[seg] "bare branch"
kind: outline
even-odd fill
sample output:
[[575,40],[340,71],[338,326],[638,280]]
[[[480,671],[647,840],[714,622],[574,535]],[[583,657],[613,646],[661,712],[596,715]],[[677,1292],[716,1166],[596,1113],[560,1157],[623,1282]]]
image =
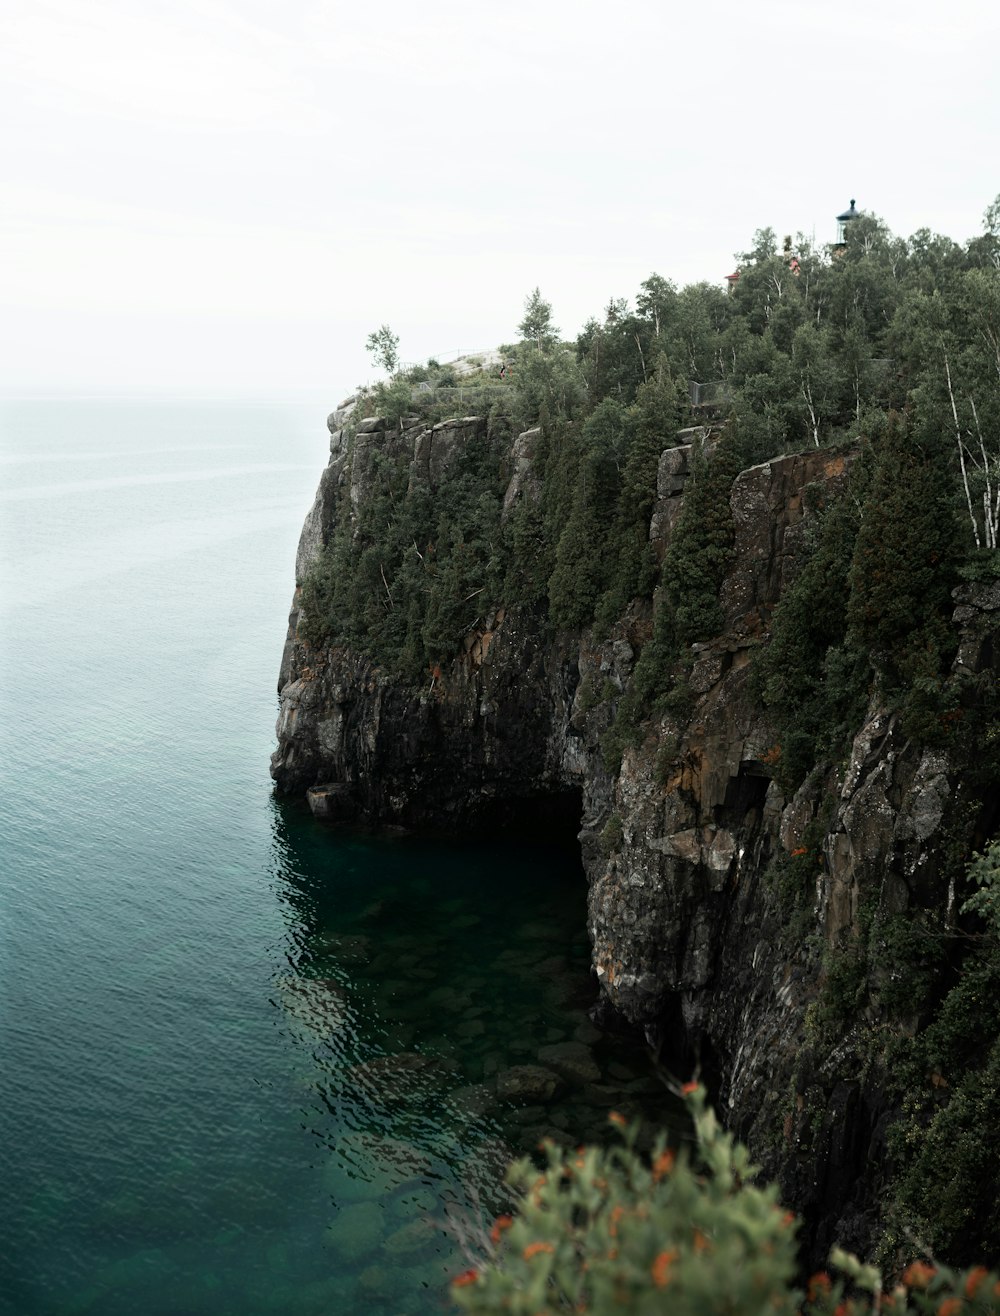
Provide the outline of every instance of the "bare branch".
[[820,445],[818,434],[818,421],[811,392],[811,386],[808,382],[807,377],[804,377],[800,388],[808,409],[815,446],[818,448]]
[[[987,548],[998,549],[998,529],[1000,529],[1000,469],[997,470],[997,492],[994,500],[990,463],[982,433],[977,410],[974,398],[970,396],[969,400],[973,415],[982,459],[985,478],[985,487],[983,497]],[[1000,468],[1000,460],[995,459],[994,466]]]
[[634,337],[639,352],[643,377],[643,383],[647,382],[647,377],[645,361],[640,339],[639,334],[635,332]]
[[394,604],[391,592],[387,582],[382,563],[380,561],[380,572],[383,583],[385,587],[391,609],[394,608]]
[[948,355],[944,351],[943,356],[948,390],[954,421],[964,488],[968,510],[977,549],[981,547],[981,542],[978,524],[974,513],[965,458],[965,449],[962,437],[953,390]]

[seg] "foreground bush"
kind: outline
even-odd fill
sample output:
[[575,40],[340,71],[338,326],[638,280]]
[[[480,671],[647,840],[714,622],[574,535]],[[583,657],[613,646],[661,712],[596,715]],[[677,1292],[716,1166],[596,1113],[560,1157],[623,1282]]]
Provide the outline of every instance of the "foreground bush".
[[452,1296],[461,1310],[476,1313],[624,1312],[678,1316],[794,1316],[860,1316],[864,1311],[945,1315],[1000,1313],[1000,1276],[981,1267],[961,1273],[915,1261],[904,1273],[900,1284],[886,1291],[879,1271],[836,1249],[831,1255],[832,1277],[824,1271],[812,1277],[805,1289],[797,1287],[796,1217],[778,1204],[776,1186],[755,1186],[747,1149],[722,1130],[699,1085],[684,1088],[696,1132],[696,1149],[673,1151],[661,1136],[648,1159],[635,1152],[636,1127],[613,1115],[623,1134],[623,1146],[606,1150],[593,1147],[567,1153],[547,1143],[548,1168],[542,1173],[527,1159],[514,1164],[508,1178],[522,1199],[517,1217],[501,1216],[490,1231],[490,1259],[453,1281]]

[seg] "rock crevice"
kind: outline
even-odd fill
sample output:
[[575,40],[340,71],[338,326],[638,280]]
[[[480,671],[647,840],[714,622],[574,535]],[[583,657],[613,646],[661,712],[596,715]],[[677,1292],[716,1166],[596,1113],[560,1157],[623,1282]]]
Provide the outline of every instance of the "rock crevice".
[[[278,743],[271,770],[281,791],[304,793],[321,816],[382,825],[459,829],[490,811],[524,799],[578,793],[594,969],[604,1002],[680,1064],[701,1061],[728,1116],[809,1223],[817,1257],[834,1238],[864,1248],[879,1186],[867,1160],[881,1153],[887,1115],[878,1092],[858,1075],[850,1034],[839,1052],[802,1064],[809,1040],[807,1013],[823,983],[823,951],[855,936],[863,898],[892,913],[917,905],[944,910],[949,882],[937,840],[952,817],[961,774],[942,752],[923,751],[905,738],[895,715],[874,698],[843,768],[820,767],[792,799],[784,799],[771,773],[775,732],[748,685],[751,651],[766,639],[773,610],[799,567],[810,511],[809,485],[830,496],[846,479],[851,454],[818,450],[774,459],[739,473],[731,490],[734,549],[719,595],[725,622],[715,639],[692,647],[688,712],[664,715],[610,773],[600,744],[650,624],[637,606],[601,644],[585,633],[548,634],[543,613],[509,599],[470,634],[453,661],[423,690],[403,685],[362,655],[336,645],[317,654],[303,641],[297,593],[281,668]],[[361,421],[349,459],[342,411],[331,416],[331,456],[304,528],[295,570],[299,581],[331,533],[338,490],[349,480],[352,506],[363,501],[370,452],[377,447],[434,487],[481,422],[475,418],[390,433],[377,422]],[[954,619],[959,638],[957,669],[975,675],[995,665],[1000,586],[964,588]],[[664,444],[649,536],[664,549],[689,479],[693,447],[710,437],[683,435],[687,442]],[[797,942],[768,871],[775,857],[799,852],[817,825],[822,832]],[[504,512],[538,493],[531,465],[538,430],[521,434],[512,445]]]

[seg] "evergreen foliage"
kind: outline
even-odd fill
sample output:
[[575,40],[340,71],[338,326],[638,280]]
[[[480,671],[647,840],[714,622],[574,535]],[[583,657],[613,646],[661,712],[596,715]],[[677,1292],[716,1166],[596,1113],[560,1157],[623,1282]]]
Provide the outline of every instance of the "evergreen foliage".
[[341,517],[325,553],[301,586],[307,638],[314,646],[336,640],[353,644],[413,681],[420,681],[433,666],[452,657],[464,636],[501,592],[500,447],[488,433],[470,439],[456,455],[447,479],[433,495],[426,483],[410,480],[409,463],[393,457],[385,434],[359,435],[353,440],[352,463],[364,469],[366,497],[360,501],[355,518]]
[[[618,712],[619,743],[676,687],[679,660],[693,642],[711,637],[721,622],[717,593],[732,545],[729,491],[738,469],[784,452],[868,436],[866,488],[820,518],[813,559],[775,615],[774,640],[758,667],[761,694],[786,725],[779,771],[786,786],[801,778],[816,755],[837,757],[873,678],[903,705],[909,731],[925,741],[944,734],[955,703],[944,676],[949,660],[948,595],[963,561],[996,548],[995,510],[1000,507],[1000,272],[995,201],[982,236],[963,247],[925,231],[899,240],[873,215],[852,222],[843,254],[832,260],[800,235],[779,245],[774,232],[760,229],[740,261],[740,278],[730,293],[704,283],[679,290],[656,273],[644,280],[632,304],[617,297],[585,325],[573,349],[559,342],[550,307],[537,288],[526,298],[519,343],[504,348],[505,374],[489,370],[461,377],[436,361],[400,372],[395,335],[384,325],[368,342],[392,377],[361,403],[397,433],[458,413],[489,417],[486,449],[459,458],[434,494],[409,480],[407,451],[387,433],[377,445],[365,434],[352,455],[371,492],[355,510],[344,485],[330,543],[302,587],[307,637],[313,645],[347,642],[414,680],[457,653],[466,628],[500,605],[517,601],[545,608],[551,626],[611,632],[634,600],[654,600],[654,629]],[[682,425],[706,419],[690,402],[689,381],[712,385],[709,417],[726,424],[714,456],[694,472],[661,570],[648,539],[659,459]],[[539,424],[530,491],[505,519],[499,514],[515,434]]]
[[604,400],[591,414],[583,425],[579,449],[575,454],[576,479],[571,504],[558,539],[555,567],[549,582],[550,616],[557,627],[582,627],[592,620],[596,602],[607,586],[609,538],[621,490],[621,470],[627,445],[625,411],[618,402],[610,398]]
[[733,531],[730,497],[733,480],[746,463],[746,446],[737,424],[726,430],[710,460],[695,460],[690,489],[686,493],[682,510],[664,560],[661,578],[673,635],[681,646],[715,635],[723,622],[718,593],[732,549]]
[[[633,300],[613,299],[570,346],[561,342],[538,288],[528,297],[518,343],[504,348],[504,370],[462,374],[436,362],[400,372],[391,330],[371,335],[392,378],[361,398],[356,416],[380,414],[387,428],[353,435],[328,543],[301,585],[305,638],[314,646],[347,644],[418,686],[461,652],[463,640],[503,605],[529,606],[550,629],[647,636],[625,690],[601,691],[611,725],[602,742],[608,767],[650,729],[650,713],[686,715],[693,644],[713,638],[722,623],[719,592],[732,549],[731,491],[740,470],[786,452],[831,446],[853,463],[840,496],[808,491],[807,552],[771,619],[770,639],[756,654],[750,676],[778,732],[770,760],[785,794],[844,758],[873,692],[900,715],[904,731],[916,745],[946,745],[977,800],[996,790],[1000,740],[981,731],[1000,714],[1000,695],[983,676],[953,673],[952,589],[959,580],[996,579],[1000,568],[1000,197],[987,209],[985,233],[963,246],[924,231],[902,241],[872,215],[852,222],[845,250],[833,259],[799,236],[780,247],[772,231],[757,232],[731,293],[703,283],[680,290],[653,273]],[[824,1038],[842,1030],[869,992],[889,1014],[919,1013],[918,1032],[899,1041],[892,1059],[903,1116],[891,1134],[900,1218],[949,1255],[969,1259],[1000,1233],[995,1196],[1000,1153],[980,1132],[1000,1123],[1000,935],[996,915],[996,850],[989,851],[990,879],[964,905],[959,929],[937,930],[922,910],[868,921],[858,942],[832,953],[814,1022]],[[502,1271],[543,1310],[559,1267],[569,1294],[597,1292],[596,1265],[583,1280],[578,1262],[596,1244],[617,1206],[631,1213],[644,1162],[583,1158],[614,1190],[564,1217],[565,1236],[524,1234],[520,1261],[505,1252]],[[661,454],[677,444],[678,428],[712,422],[713,451],[696,455],[661,567],[648,537]],[[701,1283],[691,1237],[648,1254],[650,1217],[638,1217],[631,1268],[606,1267],[607,1293],[624,1290],[652,1309],[653,1265],[677,1246],[663,1273]],[[486,418],[452,455],[434,487],[415,467],[414,439],[435,422],[456,414]],[[536,427],[530,473],[512,510],[502,515],[515,436]],[[956,1310],[942,1272],[926,1289],[901,1295],[894,1310]],[[546,1211],[561,1210],[580,1182],[552,1160]],[[792,893],[816,872],[806,856],[773,876]],[[776,1271],[767,1309],[807,1310]],[[676,1227],[668,1185],[660,1185],[663,1229]],[[479,1278],[463,1290],[462,1302],[494,1293]],[[725,1311],[751,1310],[734,1290]],[[716,1235],[719,1247],[745,1202]],[[554,1246],[523,1256],[535,1240]],[[354,506],[351,483],[365,488]]]
[[537,348],[541,350],[555,343],[558,338],[559,331],[552,323],[552,309],[550,304],[542,299],[540,290],[537,286],[526,299],[524,316],[518,327],[522,340],[534,343]]
[[842,757],[860,721],[867,701],[870,669],[865,653],[847,642],[847,612],[850,595],[850,570],[870,480],[871,454],[867,448],[853,465],[845,492],[829,506],[812,499],[812,540],[806,561],[774,611],[769,645],[756,657],[752,674],[756,693],[769,707],[779,736],[774,751],[776,776],[786,792],[793,793],[817,762]]
[[870,490],[856,540],[849,577],[848,623],[857,641],[869,649],[879,667],[896,681],[905,681],[913,664],[912,650],[925,648],[928,633],[942,613],[950,611],[950,593],[954,583],[956,526],[950,481],[934,443],[918,443],[903,419],[893,415],[880,445]]
[[862,715],[872,680],[879,677],[884,697],[902,708],[904,729],[922,743],[939,743],[948,736],[955,697],[946,675],[954,649],[950,619],[959,555],[955,492],[940,446],[928,435],[917,437],[907,417],[892,414],[854,463],[847,489],[832,507],[813,509],[813,540],[805,565],[774,611],[770,642],[754,664],[755,689],[771,710],[779,731],[777,775],[785,790],[793,791],[817,762],[835,761],[845,754]]
[[638,387],[635,403],[626,412],[626,442],[621,469],[621,487],[606,550],[609,559],[607,587],[595,615],[599,628],[606,632],[623,612],[633,598],[650,596],[656,583],[658,568],[649,539],[649,525],[655,503],[659,460],[666,437],[677,431],[680,412],[677,387],[664,358],[659,357],[655,375]]
[[[1000,842],[995,842],[969,864],[967,882],[976,888],[961,908],[964,916],[971,916],[961,966],[928,1027],[900,1047],[895,1063],[895,1079],[903,1102],[903,1118],[890,1129],[890,1150],[898,1166],[891,1199],[896,1217],[916,1229],[929,1245],[959,1262],[971,1261],[1000,1238],[1000,1146],[984,1132],[1000,1127]],[[891,1230],[886,1244],[896,1241]]]

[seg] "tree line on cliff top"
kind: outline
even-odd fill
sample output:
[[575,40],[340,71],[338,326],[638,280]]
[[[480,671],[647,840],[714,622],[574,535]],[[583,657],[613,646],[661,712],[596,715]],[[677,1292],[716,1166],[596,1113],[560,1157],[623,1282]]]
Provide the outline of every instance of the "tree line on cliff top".
[[[306,637],[312,646],[349,645],[416,687],[432,688],[468,634],[504,604],[529,608],[550,631],[592,627],[595,637],[627,633],[639,655],[626,691],[604,690],[608,766],[649,727],[649,714],[683,711],[692,644],[712,637],[722,625],[717,593],[732,549],[731,486],[740,469],[784,453],[830,446],[852,458],[840,496],[808,488],[808,536],[798,574],[771,618],[770,640],[755,656],[750,676],[777,729],[771,768],[786,793],[844,757],[875,687],[914,743],[941,747],[963,767],[967,809],[978,807],[1000,779],[999,697],[988,678],[953,674],[952,590],[958,582],[997,577],[1000,510],[1000,196],[986,211],[984,232],[964,245],[925,231],[897,239],[877,217],[863,215],[849,226],[845,250],[834,256],[762,229],[740,259],[740,278],[728,293],[705,282],[679,290],[657,274],[646,278],[632,304],[616,298],[569,343],[562,341],[539,290],[529,297],[517,342],[504,348],[505,374],[491,368],[461,379],[436,361],[401,371],[393,334],[372,336],[392,377],[360,400],[354,416],[381,413],[391,425],[375,442],[351,440],[351,462],[364,450],[366,496],[355,509],[342,485],[330,542],[302,584]],[[815,1027],[831,1047],[859,1017],[869,965],[878,961],[883,1000],[924,1020],[915,1035],[900,1035],[871,1060],[900,1115],[893,1127],[891,1201],[909,1227],[951,1259],[981,1259],[1000,1246],[1000,1149],[982,1133],[1000,1124],[1000,923],[994,901],[988,917],[970,902],[960,924],[946,931],[920,923],[926,911],[879,922],[868,911],[859,942],[830,958]],[[721,435],[710,457],[693,450],[691,478],[662,562],[647,538],[660,454],[704,414],[692,407],[691,381],[714,384]],[[411,445],[400,432],[456,413],[486,419],[455,457],[438,490],[410,478]],[[535,426],[530,481],[509,516],[501,516],[514,438]],[[927,1280],[919,1310],[978,1310],[985,1291],[938,1290]],[[812,890],[815,861],[805,849],[785,859],[799,902]],[[952,857],[959,896],[971,888],[959,850]],[[1000,889],[1000,854],[992,850],[993,891]],[[464,1290],[473,1305],[487,1290],[476,1281]]]
[[[396,338],[385,325],[368,343],[394,376],[361,399],[354,415],[380,411],[397,428],[472,409],[486,416],[485,430],[460,453],[437,491],[409,482],[408,455],[388,441],[366,459],[366,499],[354,510],[342,492],[330,543],[302,585],[307,637],[311,644],[348,643],[415,684],[458,653],[463,637],[502,603],[538,604],[553,629],[593,626],[605,635],[635,599],[654,603],[656,622],[628,716],[633,723],[664,693],[679,652],[719,628],[717,592],[731,544],[728,487],[739,469],[789,451],[859,442],[866,456],[866,490],[852,489],[858,512],[841,545],[845,579],[870,584],[870,597],[830,593],[807,661],[846,625],[876,667],[908,630],[908,608],[937,615],[961,565],[996,554],[1000,508],[1000,198],[987,209],[984,233],[963,246],[924,229],[908,240],[897,238],[874,216],[862,215],[849,226],[846,248],[833,258],[801,238],[778,243],[772,229],[758,231],[730,291],[703,282],[680,290],[657,274],[645,279],[633,303],[613,298],[570,344],[561,342],[539,289],[528,297],[518,343],[504,347],[504,376],[494,367],[460,380],[436,362],[400,371]],[[692,404],[691,381],[715,384],[715,418],[726,422],[712,462],[700,462],[663,564],[647,541],[659,457],[682,426],[705,418]],[[500,504],[511,475],[512,438],[536,425],[531,488],[504,519]],[[947,640],[928,614],[934,656],[916,661],[925,635],[913,638],[911,660],[890,674],[904,682],[932,682],[947,658]],[[765,688],[775,703],[788,695],[773,680]],[[921,545],[915,526],[935,539]]]
[[[457,452],[437,489],[410,477],[411,442],[396,438],[403,426],[425,425],[455,409],[454,376],[437,363],[400,370],[397,339],[386,325],[371,335],[368,346],[392,377],[360,400],[353,415],[388,414],[392,427],[376,442],[354,440],[350,461],[364,461],[364,498],[353,508],[347,483],[341,488],[330,542],[302,584],[305,638],[314,646],[346,643],[415,685],[433,683],[470,633],[509,603],[535,608],[552,631],[592,627],[597,639],[622,626],[640,651],[631,683],[616,702],[603,745],[612,770],[653,712],[683,705],[692,644],[712,638],[722,624],[718,593],[732,547],[731,484],[740,470],[785,452],[839,445],[853,458],[846,490],[829,505],[816,491],[803,569],[774,615],[770,643],[753,664],[757,695],[770,707],[779,733],[777,773],[784,788],[794,790],[817,761],[843,756],[874,680],[902,707],[905,729],[924,744],[945,743],[961,731],[963,693],[948,676],[955,642],[950,622],[951,591],[961,578],[997,571],[1000,525],[1000,197],[986,210],[984,232],[964,245],[923,230],[903,241],[874,216],[860,215],[836,255],[759,230],[729,291],[704,283],[679,290],[657,274],[643,281],[633,306],[616,298],[569,344],[562,342],[538,288],[526,301],[519,342],[502,348],[505,366],[462,377],[462,408],[485,416],[485,424]],[[691,382],[715,384],[713,417],[724,424],[710,461],[695,444],[685,498],[661,562],[649,537],[660,456],[683,426],[703,419]],[[512,509],[502,516],[515,435],[534,426],[530,473]]]

